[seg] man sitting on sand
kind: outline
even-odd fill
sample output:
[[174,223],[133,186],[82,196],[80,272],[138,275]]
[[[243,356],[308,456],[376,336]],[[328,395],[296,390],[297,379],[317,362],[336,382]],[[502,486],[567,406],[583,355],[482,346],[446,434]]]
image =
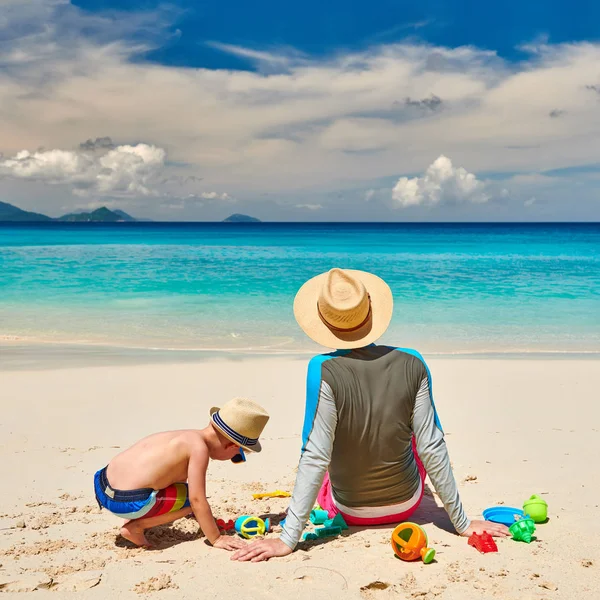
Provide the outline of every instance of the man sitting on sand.
[[145,529],[172,522],[193,512],[204,534],[212,546],[230,551],[243,547],[245,543],[237,537],[222,536],[215,522],[206,495],[206,473],[210,459],[245,462],[244,452],[261,452],[261,446],[258,439],[270,417],[262,407],[247,399],[235,398],[220,408],[212,408],[210,424],[202,430],[186,430],[157,433],[146,437],[118,455],[104,468],[95,474],[94,482],[96,498],[101,508],[105,508],[117,516],[127,519],[121,530],[121,536],[139,546],[150,546],[144,534]]
[[308,368],[305,421],[302,433],[303,443],[296,481],[284,528],[280,538],[257,541],[234,553],[231,559],[259,561],[291,553],[299,541],[311,510],[316,502],[333,517],[340,512],[349,525],[368,526],[395,524],[407,520],[417,508],[423,495],[425,475],[428,474],[457,532],[464,536],[485,531],[496,536],[508,536],[508,529],[502,524],[469,520],[464,512],[452,471],[441,425],[433,402],[430,373],[424,360],[416,351],[373,344],[387,329],[392,316],[393,300],[391,290],[381,278],[363,271],[333,269],[306,282],[295,297],[294,308],[296,320],[307,335],[322,346],[339,349],[335,353],[313,357]]

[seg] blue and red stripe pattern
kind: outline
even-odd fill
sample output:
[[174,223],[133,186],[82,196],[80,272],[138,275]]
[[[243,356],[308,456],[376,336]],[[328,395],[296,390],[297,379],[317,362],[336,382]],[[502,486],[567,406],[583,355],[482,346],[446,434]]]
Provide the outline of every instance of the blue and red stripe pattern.
[[175,483],[161,490],[155,490],[148,488],[133,490],[117,490],[111,487],[106,476],[106,467],[96,473],[94,479],[95,494],[99,505],[115,515],[130,520],[153,517],[178,511],[182,508],[190,507],[187,483]]

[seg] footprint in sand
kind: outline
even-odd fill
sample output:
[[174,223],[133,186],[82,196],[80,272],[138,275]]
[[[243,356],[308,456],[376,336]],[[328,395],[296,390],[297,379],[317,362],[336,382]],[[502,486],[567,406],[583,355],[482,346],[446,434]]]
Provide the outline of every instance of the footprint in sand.
[[0,592],[30,592],[43,589],[48,590],[70,592],[78,592],[92,588],[100,583],[102,575],[102,571],[87,571],[72,574],[55,580],[46,574],[36,573],[31,573],[22,575],[17,578],[0,581]]
[[42,573],[31,573],[12,578],[8,577],[0,579],[0,593],[4,592],[8,593],[25,592],[31,592],[40,589],[49,589],[52,584],[52,579],[48,576]]
[[391,584],[377,580],[376,580],[360,588],[360,593],[362,598],[369,599],[373,598],[374,599],[396,596],[397,594]]
[[60,577],[53,581],[51,588],[52,590],[68,592],[77,592],[93,588],[100,583],[103,573],[99,570],[95,570],[91,571],[83,571],[73,573],[65,577]]

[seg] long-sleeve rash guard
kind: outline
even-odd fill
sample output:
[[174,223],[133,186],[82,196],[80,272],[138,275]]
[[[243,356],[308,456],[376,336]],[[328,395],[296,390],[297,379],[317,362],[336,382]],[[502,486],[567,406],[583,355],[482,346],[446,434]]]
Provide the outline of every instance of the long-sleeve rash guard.
[[425,361],[416,351],[372,345],[364,348],[313,357],[309,365],[302,451],[295,486],[281,538],[290,548],[296,547],[314,504],[325,474],[329,470],[333,499],[340,510],[360,514],[361,509],[393,506],[408,501],[418,492],[421,481],[412,446],[414,435],[418,454],[456,530],[461,533],[468,528],[469,522],[463,510],[451,467],[442,429],[433,400],[430,375]]

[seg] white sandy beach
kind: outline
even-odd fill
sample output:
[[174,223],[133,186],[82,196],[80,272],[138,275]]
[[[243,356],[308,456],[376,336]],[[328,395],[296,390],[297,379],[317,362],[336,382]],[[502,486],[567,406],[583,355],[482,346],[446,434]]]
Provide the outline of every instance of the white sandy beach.
[[306,361],[281,358],[250,358],[237,361],[221,359],[195,364],[81,368],[28,371],[1,371],[0,468],[0,581],[7,596],[20,590],[19,598],[238,598],[403,598],[453,600],[599,599],[600,595],[600,484],[596,458],[600,453],[600,364],[599,360],[431,359],[434,394],[465,507],[470,517],[477,517],[485,507],[500,503],[518,507],[533,493],[542,494],[549,504],[550,522],[538,526],[537,539],[530,546],[507,539],[499,541],[499,554],[482,555],[449,530],[449,523],[434,494],[426,497],[414,520],[423,524],[438,555],[435,564],[405,563],[395,559],[388,540],[392,527],[347,531],[342,538],[304,544],[289,557],[259,564],[233,564],[228,553],[208,547],[189,518],[148,533],[158,548],[152,551],[130,548],[117,538],[119,519],[97,509],[93,494],[92,474],[122,448],[155,430],[205,426],[209,408],[241,394],[263,403],[273,417],[265,431],[262,455],[251,457],[245,466],[213,462],[209,474],[209,494],[215,516],[229,519],[244,514],[278,514],[287,507],[287,499],[252,501],[253,490],[292,489],[298,457],[303,416]]

